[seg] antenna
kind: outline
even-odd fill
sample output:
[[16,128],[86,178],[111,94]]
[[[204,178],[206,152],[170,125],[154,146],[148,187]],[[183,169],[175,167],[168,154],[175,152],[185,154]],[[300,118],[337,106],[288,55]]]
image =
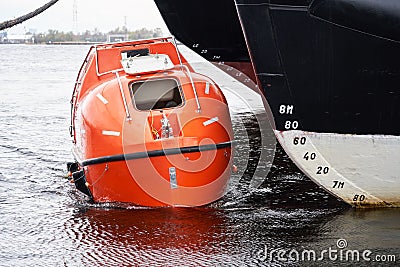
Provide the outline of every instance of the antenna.
[[124,41],[127,41],[128,40],[128,36],[127,23],[127,16],[124,16],[124,30],[125,36]]
[[77,0],[74,0],[73,5],[73,30],[76,34],[78,31],[77,10]]

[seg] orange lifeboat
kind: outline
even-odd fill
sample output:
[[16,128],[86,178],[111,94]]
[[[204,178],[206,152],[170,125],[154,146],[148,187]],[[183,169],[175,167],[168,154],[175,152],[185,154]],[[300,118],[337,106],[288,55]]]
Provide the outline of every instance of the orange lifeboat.
[[144,206],[198,206],[210,203],[223,196],[229,179],[232,162],[232,127],[226,99],[216,84],[209,78],[195,72],[178,50],[176,43],[171,37],[158,39],[98,45],[91,47],[78,75],[72,99],[72,111],[70,132],[74,143],[73,152],[76,162],[67,164],[72,178],[78,189],[89,196],[96,202],[126,202]]

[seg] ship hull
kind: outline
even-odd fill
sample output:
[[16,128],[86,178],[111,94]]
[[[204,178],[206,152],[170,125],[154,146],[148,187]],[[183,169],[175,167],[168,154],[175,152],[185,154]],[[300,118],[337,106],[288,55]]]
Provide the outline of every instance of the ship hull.
[[400,104],[400,63],[396,56],[400,51],[398,32],[392,25],[400,23],[400,4],[396,1],[344,1],[278,1],[236,0],[237,8],[257,78],[262,88],[272,111],[275,121],[277,138],[287,153],[300,169],[313,180],[328,191],[352,205],[359,207],[399,207],[400,178],[398,174],[400,136]]
[[[327,17],[323,11],[332,13],[343,6],[329,5],[329,1],[314,1],[312,5],[294,5],[299,1],[279,1],[293,4],[268,4],[263,1],[237,0],[237,7],[256,74],[273,113],[277,130],[297,130],[330,133],[357,134],[400,135],[400,110],[400,62],[397,57],[400,51],[400,45],[395,32],[381,36],[371,27],[357,27],[356,22],[341,23],[340,17]],[[365,23],[391,23],[383,19],[369,22],[372,15],[368,12],[362,13],[361,7],[357,10],[346,10]],[[354,2],[354,9],[368,0],[360,0],[358,1],[330,1],[333,2]],[[383,1],[396,7],[400,17],[400,3],[396,1]],[[382,16],[394,10],[374,10],[384,12]],[[330,6],[323,8],[318,6],[319,2]],[[379,6],[371,3],[371,8]]]

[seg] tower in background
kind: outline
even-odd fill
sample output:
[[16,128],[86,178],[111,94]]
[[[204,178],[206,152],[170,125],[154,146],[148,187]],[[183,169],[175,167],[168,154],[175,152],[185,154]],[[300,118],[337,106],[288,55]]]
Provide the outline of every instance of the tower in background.
[[77,16],[78,18],[77,5],[77,0],[74,0],[73,5],[73,31],[76,35],[78,32],[78,20]]

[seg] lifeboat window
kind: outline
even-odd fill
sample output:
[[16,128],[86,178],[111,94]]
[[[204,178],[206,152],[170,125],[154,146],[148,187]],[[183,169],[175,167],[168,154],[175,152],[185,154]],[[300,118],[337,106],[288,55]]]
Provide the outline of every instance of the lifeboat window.
[[175,107],[180,106],[183,102],[178,83],[175,79],[159,79],[157,80],[149,80],[140,82],[132,83],[131,86],[131,92],[134,103],[137,109],[142,110],[151,110],[156,109],[171,108]]

